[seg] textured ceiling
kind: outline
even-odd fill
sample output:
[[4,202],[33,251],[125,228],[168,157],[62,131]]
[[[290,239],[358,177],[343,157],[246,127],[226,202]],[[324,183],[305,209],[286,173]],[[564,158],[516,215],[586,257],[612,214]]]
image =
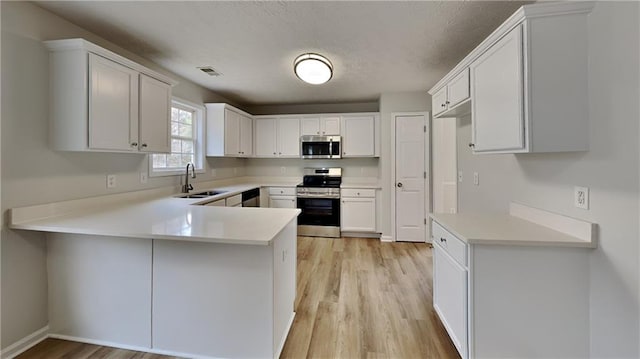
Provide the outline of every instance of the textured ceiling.
[[[288,2],[284,1],[175,2],[155,1],[40,1],[38,5],[120,46],[239,103],[248,105],[357,102],[376,101],[383,92],[410,91],[426,91],[520,6],[524,2],[464,1],[377,1],[373,2],[329,1]],[[305,84],[296,78],[292,70],[294,57],[305,52],[316,52],[327,56],[334,65],[334,76],[328,84],[317,86]],[[197,66],[211,66],[223,74],[219,77],[211,77],[197,70]]]

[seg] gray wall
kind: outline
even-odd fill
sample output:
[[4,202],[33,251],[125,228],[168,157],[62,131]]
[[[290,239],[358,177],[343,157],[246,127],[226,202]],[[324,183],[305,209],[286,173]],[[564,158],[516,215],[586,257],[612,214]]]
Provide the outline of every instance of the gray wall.
[[427,92],[419,92],[382,93],[380,100],[381,124],[381,142],[380,175],[382,187],[381,198],[382,203],[381,208],[382,212],[379,217],[382,222],[381,224],[382,236],[394,238],[396,234],[392,233],[391,222],[391,191],[396,187],[392,184],[391,161],[391,131],[394,125],[392,117],[392,113],[407,112],[414,112],[431,111],[431,99]]
[[[149,178],[147,185],[139,184],[139,173],[148,171],[147,156],[132,154],[70,153],[51,151],[48,147],[48,53],[40,41],[52,39],[82,37],[177,79],[180,83],[174,89],[174,95],[195,103],[212,102],[226,102],[224,98],[172,74],[141,58],[122,50],[106,41],[30,3],[2,1],[1,5],[2,87],[2,152],[1,202],[3,217],[9,208],[65,200],[179,184],[177,176]],[[47,322],[47,289],[44,235],[36,232],[9,231],[3,225],[1,240],[1,286],[2,348],[45,326]],[[207,159],[207,173],[198,176],[197,181],[211,180],[209,168],[217,168],[217,179],[244,174],[244,160],[228,159]],[[106,190],[105,179],[107,173],[116,174],[118,187],[114,190]]]
[[[638,344],[639,332],[639,237],[639,107],[639,18],[638,3],[599,2],[589,17],[589,113],[590,147],[588,152],[508,155],[472,155],[467,145],[471,138],[470,118],[459,119],[458,132],[458,153],[459,169],[464,171],[464,180],[459,185],[459,212],[483,211],[506,212],[509,201],[517,201],[536,207],[598,223],[600,242],[590,259],[590,305],[591,357],[636,358],[640,356]],[[586,211],[573,207],[573,186],[585,186],[590,188],[590,210]],[[480,186],[473,186],[473,171],[480,174]]]

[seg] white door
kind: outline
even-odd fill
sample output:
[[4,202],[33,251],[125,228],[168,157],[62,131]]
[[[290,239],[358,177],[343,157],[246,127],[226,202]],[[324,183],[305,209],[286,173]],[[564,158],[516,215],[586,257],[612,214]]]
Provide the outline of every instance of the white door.
[[456,118],[434,118],[432,121],[432,162],[433,208],[433,213],[457,213],[457,177]]
[[273,157],[277,156],[277,138],[276,129],[277,119],[273,118],[267,118],[263,119],[255,119],[255,155],[258,157]]
[[170,122],[171,100],[171,87],[172,86],[140,73],[140,140],[139,147],[141,151],[146,152],[160,153],[163,152],[167,153],[171,152],[170,141]]
[[427,199],[425,187],[426,181],[426,154],[425,150],[426,140],[426,115],[422,114],[395,116],[395,205],[396,241],[426,242],[426,222]]
[[287,157],[300,157],[300,119],[296,118],[282,118],[278,120],[278,156]]
[[97,55],[89,54],[89,85],[90,89],[89,96],[89,147],[93,149],[137,151],[138,141],[138,72]]

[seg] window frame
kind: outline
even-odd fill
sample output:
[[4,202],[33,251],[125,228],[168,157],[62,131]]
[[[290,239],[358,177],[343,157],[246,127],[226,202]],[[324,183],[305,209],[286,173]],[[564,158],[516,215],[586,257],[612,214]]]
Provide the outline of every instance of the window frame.
[[[194,126],[193,128],[194,134],[193,138],[194,142],[194,157],[195,173],[205,173],[205,132],[205,106],[182,99],[176,97],[172,97],[171,104],[171,109],[176,108],[183,110],[194,112]],[[154,177],[171,176],[184,175],[186,169],[169,169],[165,170],[161,169],[155,169],[153,166],[153,156],[155,153],[148,154],[148,169],[149,177]],[[170,134],[170,141],[175,137]],[[166,153],[157,153],[161,155]]]

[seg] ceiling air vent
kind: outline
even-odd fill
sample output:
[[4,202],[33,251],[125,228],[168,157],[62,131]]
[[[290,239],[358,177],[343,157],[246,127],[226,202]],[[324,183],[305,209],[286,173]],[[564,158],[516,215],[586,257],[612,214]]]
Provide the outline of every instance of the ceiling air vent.
[[210,76],[218,76],[222,75],[222,74],[218,72],[210,66],[205,66],[207,67],[198,67],[198,69],[207,74]]

